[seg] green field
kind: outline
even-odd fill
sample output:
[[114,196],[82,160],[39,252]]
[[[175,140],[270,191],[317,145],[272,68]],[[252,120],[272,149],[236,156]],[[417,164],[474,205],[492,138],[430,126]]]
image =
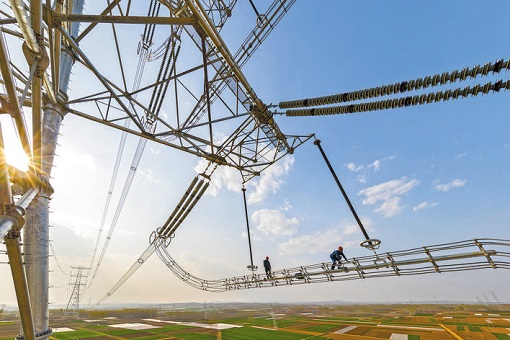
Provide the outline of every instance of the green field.
[[[56,340],[79,339],[134,339],[138,340],[173,339],[197,340],[220,339],[226,340],[273,339],[293,340],[304,339],[339,339],[346,336],[350,339],[377,338],[389,339],[393,334],[407,334],[407,340],[433,340],[467,338],[478,338],[500,340],[510,340],[508,333],[510,326],[510,306],[506,305],[493,306],[490,310],[486,306],[396,305],[368,305],[336,306],[243,304],[238,306],[227,306],[219,305],[206,308],[194,305],[188,308],[130,308],[110,310],[81,310],[78,318],[61,318],[62,311],[52,309],[50,317],[52,329],[56,330],[50,338]],[[18,333],[21,327],[16,312],[0,314],[0,340],[12,340]],[[134,329],[137,327],[146,327],[146,329]],[[59,331],[67,328],[72,330]]]

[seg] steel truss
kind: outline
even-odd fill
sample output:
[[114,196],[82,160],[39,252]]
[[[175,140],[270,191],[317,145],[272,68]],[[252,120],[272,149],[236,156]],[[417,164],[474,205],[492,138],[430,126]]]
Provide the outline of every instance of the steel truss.
[[[99,12],[85,15],[75,8],[78,1],[37,1],[10,0],[10,12],[2,11],[0,39],[1,72],[6,94],[0,96],[1,113],[9,113],[14,119],[23,149],[30,159],[30,172],[19,174],[11,170],[0,152],[0,207],[4,213],[0,219],[0,237],[5,240],[23,326],[22,339],[48,338],[51,333],[48,320],[48,203],[53,191],[49,181],[61,120],[68,113],[207,159],[211,169],[223,164],[238,169],[245,183],[314,136],[297,136],[284,134],[275,122],[271,111],[250,85],[241,68],[296,0],[273,0],[263,15],[257,15],[254,27],[235,54],[231,53],[220,34],[235,6],[237,0],[151,0],[147,11],[141,12],[128,0],[109,0]],[[138,260],[139,265],[155,251],[177,276],[193,286],[205,290],[218,291],[399,275],[408,275],[487,268],[509,268],[508,241],[483,239],[414,249],[355,259],[340,270],[332,270],[325,263],[277,271],[268,279],[256,274],[219,280],[206,280],[193,276],[177,265],[167,252],[169,240],[207,187],[208,177],[196,187],[199,195],[186,198],[185,210],[176,208],[162,229],[156,231],[149,247]],[[21,256],[20,231],[25,222],[25,207],[33,207],[32,224],[24,228],[26,240],[31,238],[33,249],[25,249],[25,262]],[[145,72],[158,77],[147,80],[141,76],[141,69],[131,73],[134,67],[125,60],[125,54],[138,50]],[[80,82],[88,84],[67,94],[71,69],[74,63],[74,74],[80,74]],[[108,33],[110,40],[98,57],[87,49]],[[122,30],[134,24],[145,30],[141,41],[134,43],[132,31]],[[411,98],[391,103],[392,108],[423,102],[425,98]],[[31,107],[32,132],[25,125],[23,107]],[[10,59],[5,40],[26,60]],[[503,82],[482,89],[482,93],[501,90]],[[464,95],[479,93],[481,88],[466,90]],[[41,259],[40,264],[26,259],[30,256]],[[25,276],[24,263],[33,267]],[[76,23],[85,23],[80,34]],[[0,151],[4,150],[0,128]],[[20,191],[17,200],[12,199],[16,190]],[[137,83],[132,89],[127,88],[129,83]],[[504,89],[510,88],[510,82],[505,82]],[[399,89],[408,89],[399,83]]]
[[[62,103],[68,112],[100,123],[207,159],[218,164],[231,166],[240,170],[245,182],[306,141],[310,136],[286,136],[280,130],[266,106],[251,87],[241,68],[295,1],[275,0],[264,15],[266,19],[252,30],[235,55],[231,54],[219,33],[232,11],[236,1],[188,1],[152,1],[149,13],[144,16],[132,12],[128,2],[115,1],[100,14],[92,15],[59,14],[58,10],[46,9],[46,15],[49,28],[61,37],[63,44],[77,57],[76,72],[82,69],[88,73],[87,80],[95,84],[89,88],[100,90],[86,91]],[[118,32],[123,24],[138,24],[161,42],[161,46],[148,50],[145,72],[159,72],[156,82],[142,82],[140,88],[129,90],[125,84],[130,77],[121,61],[117,67],[99,63],[89,56],[83,46],[93,39],[95,27],[105,22],[114,24],[113,35],[119,35],[110,61],[121,60],[125,47]],[[64,24],[77,21],[91,23],[75,40],[66,29]],[[160,58],[164,60],[157,68],[150,62]],[[141,40],[139,49],[151,47]],[[229,136],[226,140],[218,139],[217,135]],[[198,60],[195,64],[190,64],[189,60]],[[128,128],[125,123],[126,119],[131,122]],[[55,64],[55,75],[60,72]],[[184,102],[191,103],[192,107],[186,106]]]
[[[10,0],[7,10],[1,13],[0,47],[2,82],[6,89],[6,95],[0,95],[1,113],[8,113],[13,117],[22,146],[29,159],[30,170],[16,183],[5,161],[0,158],[0,171],[4,180],[0,184],[0,204],[7,213],[0,221],[1,236],[6,242],[23,325],[22,339],[47,338],[51,333],[48,320],[48,265],[24,259],[32,268],[25,277],[19,239],[21,228],[25,222],[23,206],[33,205],[34,224],[24,228],[25,239],[34,238],[29,255],[43,259],[48,257],[48,202],[53,191],[49,182],[61,120],[69,113],[209,160],[209,164],[230,166],[239,170],[244,183],[249,180],[308,140],[313,135],[295,136],[282,134],[266,106],[251,87],[241,68],[296,0],[274,0],[261,18],[254,19],[254,28],[233,56],[219,34],[232,12],[237,0],[152,0],[141,11],[129,1],[104,1],[104,7],[95,13],[82,14],[83,4],[81,0],[55,2]],[[72,67],[75,74],[80,74],[80,83],[88,84],[67,93]],[[107,37],[101,55],[93,55],[92,48],[102,37]],[[138,69],[129,63],[125,56],[136,51],[140,54]],[[32,127],[31,134],[25,123],[23,107],[30,107]],[[138,43],[129,28],[137,24],[144,33]],[[14,202],[11,194],[20,187],[22,198]],[[152,76],[142,78],[142,70]],[[16,57],[11,59],[9,54],[16,50]],[[0,133],[0,149],[4,149]],[[129,90],[128,83],[136,84]]]
[[163,242],[154,243],[155,250],[160,258],[175,275],[187,284],[198,289],[214,292],[281,286],[296,285],[336,281],[342,281],[397,276],[414,275],[485,269],[510,269],[510,240],[494,239],[474,239],[391,252],[350,259],[348,263],[344,262],[340,268],[331,269],[331,263],[321,263],[273,271],[269,278],[264,274],[253,274],[213,280],[200,278],[186,271],[168,254],[168,245]]

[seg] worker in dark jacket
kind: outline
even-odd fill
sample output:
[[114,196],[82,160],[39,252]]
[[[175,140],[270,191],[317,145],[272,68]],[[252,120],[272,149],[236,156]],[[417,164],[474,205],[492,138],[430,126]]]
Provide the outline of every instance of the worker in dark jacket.
[[270,279],[271,277],[271,266],[268,255],[266,258],[263,262],[263,264],[267,278]]
[[348,261],[346,257],[343,252],[343,247],[339,246],[338,249],[333,251],[330,255],[330,256],[332,263],[331,269],[334,270],[337,264],[340,269],[341,264],[341,260],[342,256],[346,261]]

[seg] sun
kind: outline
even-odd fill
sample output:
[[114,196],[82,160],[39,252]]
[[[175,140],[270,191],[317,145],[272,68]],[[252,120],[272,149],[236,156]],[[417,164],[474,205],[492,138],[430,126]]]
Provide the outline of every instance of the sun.
[[29,164],[28,158],[25,153],[23,149],[11,119],[8,115],[0,115],[0,125],[4,143],[4,151],[7,163],[15,167],[20,170],[27,171],[29,168],[28,164]]

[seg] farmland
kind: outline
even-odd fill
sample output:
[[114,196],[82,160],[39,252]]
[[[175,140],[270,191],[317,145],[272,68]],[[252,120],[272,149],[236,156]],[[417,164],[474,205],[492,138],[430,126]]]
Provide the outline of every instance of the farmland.
[[[322,305],[240,304],[215,304],[207,306],[197,304],[185,306],[157,306],[149,308],[128,308],[80,310],[78,315],[64,317],[62,310],[55,309],[50,311],[51,327],[53,331],[52,339],[137,339],[141,340],[160,339],[186,339],[193,340],[222,339],[232,340],[255,339],[360,339],[409,339],[413,340],[446,339],[481,339],[510,340],[510,305],[417,304],[367,305]],[[0,315],[0,340],[13,339],[20,329],[20,322],[15,312],[5,312]]]

